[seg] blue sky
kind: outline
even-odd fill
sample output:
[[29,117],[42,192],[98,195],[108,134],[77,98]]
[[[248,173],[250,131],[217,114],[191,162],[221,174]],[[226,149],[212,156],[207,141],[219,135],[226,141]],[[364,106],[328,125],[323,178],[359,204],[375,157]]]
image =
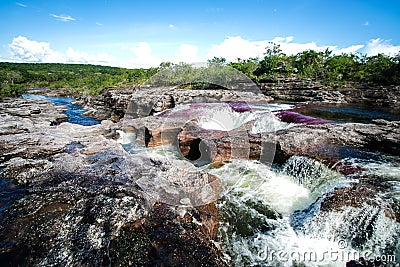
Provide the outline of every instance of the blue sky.
[[227,1],[177,1],[65,0],[50,1],[38,0],[21,0],[15,1],[1,0],[0,5],[0,61],[29,62],[53,62],[88,63],[127,67],[143,67],[156,66],[163,61],[182,62],[200,62],[216,56],[221,56],[231,60],[238,58],[261,57],[269,41],[278,42],[286,54],[293,54],[306,49],[322,49],[329,48],[336,53],[355,52],[371,55],[379,53],[394,54],[400,51],[400,0],[379,0],[375,1],[365,0],[354,1],[306,0],[273,1],[269,0]]

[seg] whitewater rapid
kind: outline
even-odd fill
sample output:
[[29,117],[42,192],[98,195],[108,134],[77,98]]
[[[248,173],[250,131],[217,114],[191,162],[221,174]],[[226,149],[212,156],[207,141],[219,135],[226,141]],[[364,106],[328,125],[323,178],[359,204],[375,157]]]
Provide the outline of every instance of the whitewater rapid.
[[[375,257],[380,255],[395,257],[390,259],[400,260],[400,224],[386,216],[383,209],[365,204],[359,207],[345,206],[338,210],[322,211],[321,206],[325,196],[339,188],[346,188],[366,177],[375,177],[385,179],[393,186],[384,195],[371,196],[371,199],[384,197],[400,200],[400,160],[395,157],[380,156],[376,159],[352,157],[342,159],[335,165],[330,168],[319,162],[306,157],[294,156],[281,166],[267,165],[257,161],[232,159],[218,166],[211,164],[198,168],[215,176],[221,181],[222,189],[216,204],[222,219],[219,226],[219,242],[233,266],[291,266],[301,264],[305,266],[344,266],[346,262],[365,256]],[[253,122],[251,133],[271,132],[295,126],[295,124],[281,122],[274,112],[292,108],[290,105],[252,105],[250,109],[239,112],[234,111],[229,104],[183,105],[182,106],[162,113],[156,116],[187,118],[205,129],[227,131],[234,130],[249,122]],[[135,143],[135,134],[120,131],[120,143],[130,154],[157,159],[167,159],[174,162],[189,162],[172,146],[162,146],[151,148],[146,148]],[[339,165],[350,166],[360,172],[345,175],[334,170]],[[145,188],[149,180],[142,184]]]

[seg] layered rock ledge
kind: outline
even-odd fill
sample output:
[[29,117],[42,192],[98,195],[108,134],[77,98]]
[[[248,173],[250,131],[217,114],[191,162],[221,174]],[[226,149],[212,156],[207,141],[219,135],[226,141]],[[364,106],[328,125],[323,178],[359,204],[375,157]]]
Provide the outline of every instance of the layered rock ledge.
[[301,102],[344,103],[358,103],[378,105],[386,105],[396,107],[400,107],[400,86],[389,86],[373,85],[358,83],[346,83],[341,86],[333,88],[324,85],[319,82],[308,79],[288,78],[272,78],[270,79],[264,79],[260,81],[260,86],[261,90],[264,94],[277,100]]

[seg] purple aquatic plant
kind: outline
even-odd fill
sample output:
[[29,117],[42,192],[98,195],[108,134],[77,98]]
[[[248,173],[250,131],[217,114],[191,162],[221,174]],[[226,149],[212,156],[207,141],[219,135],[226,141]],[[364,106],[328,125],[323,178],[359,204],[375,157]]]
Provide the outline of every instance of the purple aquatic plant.
[[252,110],[250,106],[245,102],[228,102],[228,104],[231,108],[233,110],[236,112],[242,113],[243,112],[247,112]]
[[311,116],[302,115],[302,114],[290,111],[282,111],[275,114],[282,122],[292,123],[303,124],[322,124],[331,123],[331,121],[323,119],[311,117]]

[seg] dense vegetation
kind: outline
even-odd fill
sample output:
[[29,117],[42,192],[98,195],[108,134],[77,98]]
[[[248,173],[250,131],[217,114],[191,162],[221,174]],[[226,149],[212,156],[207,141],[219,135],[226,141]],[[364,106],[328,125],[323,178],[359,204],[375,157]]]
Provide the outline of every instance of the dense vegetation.
[[[400,84],[400,52],[394,56],[388,56],[383,54],[379,54],[374,56],[369,56],[358,54],[347,54],[335,55],[329,50],[321,51],[307,50],[297,54],[288,56],[282,52],[279,45],[270,42],[262,59],[253,58],[244,60],[239,59],[235,62],[233,62],[227,64],[243,72],[248,76],[257,81],[263,78],[283,76],[288,77],[295,76],[301,78],[308,78],[319,81],[327,85],[339,85],[345,82],[357,82],[386,85],[389,84]],[[213,61],[220,62],[224,62],[224,58],[214,58]]]
[[142,83],[157,72],[158,68],[142,69],[129,69],[92,65],[70,64],[34,63],[10,63],[0,62],[0,96],[13,95],[18,95],[24,92],[28,88],[75,89],[80,94],[98,94],[103,88],[111,86],[130,86],[135,83]]
[[[339,86],[346,82],[359,82],[385,85],[389,84],[400,85],[400,53],[394,56],[389,56],[382,54],[371,56],[356,54],[347,54],[335,55],[330,50],[321,51],[307,50],[295,55],[285,55],[277,44],[270,43],[267,47],[263,58],[238,59],[234,62],[229,62],[224,58],[215,57],[208,61],[208,67],[200,68],[195,68],[188,64],[183,63],[175,64],[168,62],[161,63],[158,68],[142,69],[128,69],[93,65],[71,64],[27,63],[12,63],[0,62],[0,96],[16,96],[22,94],[28,88],[60,88],[77,90],[78,94],[98,94],[105,88],[111,86],[131,86],[132,84],[143,83],[151,77],[150,81],[154,84],[167,85],[180,85],[184,84],[186,88],[194,88],[207,86],[207,84],[224,84],[229,75],[236,75],[227,69],[215,68],[215,66],[229,66],[242,72],[253,80],[257,82],[264,78],[279,77],[291,77],[306,78],[320,81],[329,86]],[[210,77],[210,81],[198,83],[199,78]],[[173,72],[163,71],[172,70]]]

